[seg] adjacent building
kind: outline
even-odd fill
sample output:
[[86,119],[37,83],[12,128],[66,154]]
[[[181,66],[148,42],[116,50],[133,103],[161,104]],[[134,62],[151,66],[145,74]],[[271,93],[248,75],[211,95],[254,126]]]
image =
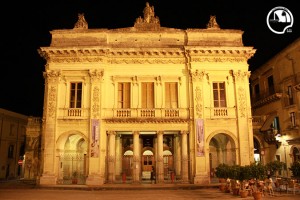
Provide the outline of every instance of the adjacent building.
[[156,182],[161,184],[171,182],[192,183],[197,184],[210,182],[210,174],[219,163],[246,165],[254,160],[253,132],[249,84],[248,59],[254,55],[255,49],[243,45],[242,30],[221,29],[217,23],[215,16],[211,16],[206,27],[202,29],[194,28],[186,30],[162,27],[159,18],[155,15],[153,6],[146,3],[142,16],[137,18],[133,27],[110,29],[89,29],[83,14],[79,14],[78,19],[73,29],[51,30],[52,41],[49,47],[41,47],[38,52],[46,61],[44,74],[45,82],[45,91],[41,151],[42,149],[40,185],[71,184],[76,177],[78,184],[95,185],[120,182],[135,183],[148,182],[153,167],[156,173]]
[[23,158],[25,151],[26,129],[28,118],[27,116],[7,110],[0,108],[0,179],[13,179],[18,178],[23,176],[22,170]]
[[[251,96],[253,120],[255,156],[256,160],[265,163],[272,161],[277,160],[287,163],[287,168],[289,168],[291,163],[297,160],[300,160],[300,132],[299,128],[300,122],[300,50],[300,40],[299,38],[292,43],[256,70],[252,72],[250,79],[251,79]],[[284,176],[291,176],[290,171],[285,169],[281,175]]]

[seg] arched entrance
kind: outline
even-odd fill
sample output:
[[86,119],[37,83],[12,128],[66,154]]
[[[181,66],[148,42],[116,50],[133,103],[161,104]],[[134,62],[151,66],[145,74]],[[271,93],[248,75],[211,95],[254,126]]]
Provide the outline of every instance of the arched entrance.
[[123,174],[127,175],[125,176],[127,177],[131,177],[132,175],[133,159],[133,151],[131,150],[126,150],[123,155],[122,164]]
[[153,149],[147,149],[143,151],[142,158],[142,179],[145,180],[150,180],[151,177],[152,165],[155,169],[155,161],[154,154],[152,150]]
[[214,136],[211,139],[209,143],[209,162],[210,172],[214,172],[214,169],[220,164],[224,163],[229,165],[233,165],[236,164],[236,150],[235,152],[236,147],[235,143],[233,139],[230,135],[223,133],[219,133]]
[[58,165],[58,184],[85,184],[87,173],[86,159],[87,151],[87,144],[85,139],[79,134],[71,134],[60,137],[59,141],[61,149],[60,149]]

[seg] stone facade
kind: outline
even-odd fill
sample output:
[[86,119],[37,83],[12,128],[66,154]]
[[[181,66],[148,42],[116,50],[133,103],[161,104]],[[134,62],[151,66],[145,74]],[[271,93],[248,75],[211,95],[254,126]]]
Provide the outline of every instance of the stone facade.
[[[278,160],[287,163],[287,167],[289,168],[291,163],[297,160],[300,160],[300,134],[299,130],[300,94],[300,55],[299,51],[300,47],[300,40],[298,39],[292,43],[256,70],[252,72],[250,79],[251,81],[251,92],[254,127],[254,138],[256,145],[257,152],[255,154],[257,155],[257,159],[265,164],[271,161]],[[291,176],[289,170],[285,170],[280,174],[283,176]]]
[[28,118],[27,116],[7,110],[0,108],[0,179],[13,179],[23,177],[23,165],[18,163],[19,160],[23,161],[23,157],[25,152],[25,147],[26,129]]
[[159,18],[154,14],[154,8],[147,3],[142,17],[137,18],[133,27],[114,29],[89,29],[83,14],[79,14],[78,21],[72,30],[51,30],[52,39],[49,47],[41,47],[38,52],[46,61],[44,76],[45,80],[45,96],[42,135],[42,172],[39,184],[68,184],[75,175],[81,184],[96,185],[125,181],[135,183],[140,183],[148,179],[152,165],[156,173],[156,183],[165,183],[172,181],[197,184],[210,182],[211,171],[220,163],[247,165],[254,160],[251,106],[250,102],[248,61],[255,53],[254,47],[244,47],[242,40],[242,30],[221,29],[216,20],[215,16],[211,16],[206,28],[185,30],[165,27],[161,27]]

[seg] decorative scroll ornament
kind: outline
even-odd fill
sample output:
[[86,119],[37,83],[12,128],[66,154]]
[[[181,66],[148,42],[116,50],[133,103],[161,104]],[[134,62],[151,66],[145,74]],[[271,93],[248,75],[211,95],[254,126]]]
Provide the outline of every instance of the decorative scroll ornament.
[[210,19],[207,25],[207,28],[210,29],[220,29],[220,28],[216,20],[216,16],[210,16]]
[[244,88],[240,87],[239,87],[238,91],[239,101],[239,105],[240,117],[244,117],[242,118],[246,117],[246,97]]
[[154,6],[149,6],[151,5],[147,2],[146,1],[146,6],[143,11],[144,14],[143,19],[141,16],[137,18],[135,23],[134,26],[135,27],[141,29],[156,29],[160,27],[160,22],[158,17],[156,15],[155,17]]
[[88,24],[85,19],[84,14],[80,14],[79,12],[78,16],[78,20],[75,24],[74,29],[88,29]]

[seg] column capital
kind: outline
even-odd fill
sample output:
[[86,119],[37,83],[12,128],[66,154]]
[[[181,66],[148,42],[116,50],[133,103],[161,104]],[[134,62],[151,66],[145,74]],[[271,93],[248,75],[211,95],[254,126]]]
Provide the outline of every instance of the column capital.
[[187,136],[188,132],[188,131],[185,130],[181,130],[180,133],[181,135],[185,135],[186,134]]
[[164,133],[164,131],[157,131],[157,135],[163,135]]
[[133,133],[132,131],[133,135],[139,135],[141,133],[138,131],[133,131]]
[[107,131],[107,134],[110,135],[116,135],[116,131]]

